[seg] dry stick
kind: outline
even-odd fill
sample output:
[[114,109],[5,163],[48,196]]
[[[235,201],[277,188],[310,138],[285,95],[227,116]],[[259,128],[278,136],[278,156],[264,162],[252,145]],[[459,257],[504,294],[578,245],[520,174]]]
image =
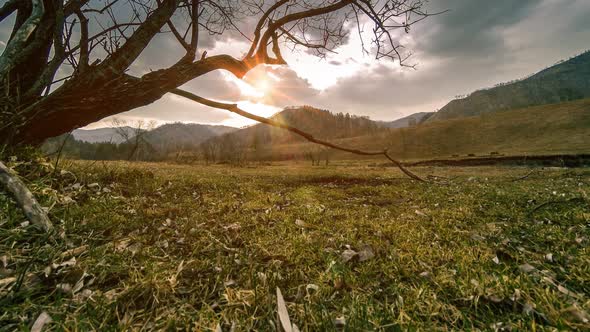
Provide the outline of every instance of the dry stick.
[[318,139],[309,134],[294,127],[281,122],[252,114],[241,109],[235,104],[231,104],[214,101],[196,95],[187,91],[179,89],[173,89],[170,92],[210,107],[222,109],[235,113],[250,119],[276,127],[285,129],[302,137],[311,142],[331,148],[359,155],[374,156],[381,155],[387,158],[405,174],[411,178],[423,182],[428,182],[405,168],[400,162],[390,156],[386,150],[380,151],[364,151],[342,147],[329,142]]
[[0,162],[0,183],[4,184],[8,189],[12,193],[23,210],[27,218],[30,222],[48,232],[52,230],[53,226],[50,220],[44,210],[36,200],[31,192],[27,188],[23,182],[19,179],[17,175],[13,174],[10,169]]

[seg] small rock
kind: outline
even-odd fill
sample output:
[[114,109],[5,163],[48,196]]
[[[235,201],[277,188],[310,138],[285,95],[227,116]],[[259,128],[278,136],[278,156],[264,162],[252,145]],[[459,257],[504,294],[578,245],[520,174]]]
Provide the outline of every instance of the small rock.
[[94,189],[98,188],[101,186],[97,183],[93,183],[86,185],[89,187],[87,188]]
[[68,283],[61,283],[56,285],[56,290],[61,292],[64,293],[71,293],[72,291],[72,285]]
[[302,227],[302,228],[307,226],[307,225],[303,220],[297,219],[296,218],[295,224],[300,227]]
[[37,318],[32,326],[30,331],[33,332],[40,332],[42,331],[44,326],[47,324],[52,322],[52,318],[50,316],[47,312],[43,311]]
[[427,217],[429,216],[425,213],[419,210],[415,210],[415,214],[422,217]]

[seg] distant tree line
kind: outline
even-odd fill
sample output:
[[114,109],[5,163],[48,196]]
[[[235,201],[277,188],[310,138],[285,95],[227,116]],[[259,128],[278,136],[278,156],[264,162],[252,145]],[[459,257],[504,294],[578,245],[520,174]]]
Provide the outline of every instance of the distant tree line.
[[[249,162],[261,162],[275,160],[288,160],[297,159],[310,161],[313,165],[328,164],[332,154],[332,150],[317,146],[309,146],[299,137],[283,130],[259,124],[241,130],[213,137],[199,144],[180,144],[172,142],[155,141],[150,135],[148,139],[142,139],[149,130],[138,130],[132,134],[121,131],[122,143],[110,142],[90,143],[77,140],[71,135],[64,135],[47,140],[43,146],[43,151],[47,154],[55,154],[59,152],[65,157],[74,159],[97,160],[130,160],[153,161],[173,160],[182,161],[200,161],[206,164],[223,163],[238,165],[243,165]],[[375,122],[364,116],[358,116],[340,112],[336,113],[307,106],[287,108],[273,118],[298,127],[321,139],[337,139],[376,135],[390,130],[380,126]],[[290,147],[286,149],[284,145],[298,144],[306,147],[298,148]],[[119,128],[126,124],[118,123]],[[144,123],[142,128],[148,128]]]

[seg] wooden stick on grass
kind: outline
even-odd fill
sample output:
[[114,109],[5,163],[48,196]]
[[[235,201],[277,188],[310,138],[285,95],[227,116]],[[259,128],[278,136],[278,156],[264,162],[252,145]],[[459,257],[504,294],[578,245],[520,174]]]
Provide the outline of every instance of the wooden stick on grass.
[[40,227],[44,230],[48,232],[53,229],[52,223],[43,209],[26,186],[4,163],[0,162],[0,181],[13,195],[17,202],[23,210],[28,220],[33,224]]

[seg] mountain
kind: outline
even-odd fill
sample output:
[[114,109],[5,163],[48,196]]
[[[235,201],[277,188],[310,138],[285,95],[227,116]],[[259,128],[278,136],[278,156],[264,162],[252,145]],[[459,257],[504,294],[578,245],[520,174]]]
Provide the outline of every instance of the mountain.
[[135,129],[126,125],[125,127],[112,128],[86,129],[77,129],[72,132],[72,135],[76,140],[89,143],[98,143],[107,142],[118,143],[122,143],[124,140],[123,136],[119,134],[120,130],[126,132],[129,137],[135,136]]
[[235,131],[238,128],[218,125],[212,125],[176,123],[162,125],[144,134],[142,138],[152,146],[157,151],[161,153],[195,149],[203,142],[214,137]]
[[407,127],[424,122],[431,116],[436,112],[418,112],[420,113],[415,113],[405,117],[392,121],[388,122],[384,121],[377,122],[384,127],[389,128],[402,128]]
[[[65,157],[89,160],[163,160],[169,158],[171,154],[178,154],[184,152],[196,152],[202,142],[214,137],[236,131],[234,127],[194,124],[175,123],[166,124],[151,130],[139,130],[129,127],[104,128],[91,130],[75,130],[72,135],[63,135],[46,140],[41,147],[42,151],[48,154],[52,154],[61,151]],[[125,142],[119,133],[123,129],[129,134],[129,139]]]
[[[347,147],[365,150],[380,150],[386,147],[391,155],[403,160],[418,160],[455,157],[502,155],[549,155],[590,153],[590,98],[575,101],[530,107],[513,110],[425,123],[410,127],[394,129],[386,129],[358,137],[332,139],[331,142]],[[262,156],[268,159],[304,158],[307,150],[318,149],[316,145],[305,141],[274,145],[271,153]],[[354,159],[363,157],[337,151],[332,151],[331,159]]]
[[[301,107],[293,107],[287,108],[271,117],[273,120],[287,124],[320,138],[325,139],[329,139],[361,136],[379,130],[381,126],[376,122],[371,120],[367,117],[358,116],[340,113],[334,113],[309,106],[303,106]],[[269,126],[265,124],[257,124],[252,126],[241,129],[227,135],[220,136],[219,139],[232,139],[243,145],[272,144],[280,144],[306,141],[301,137],[283,129]]]
[[[235,163],[242,163],[245,159],[256,160],[285,159],[301,158],[312,153],[317,153],[322,148],[317,145],[306,147],[305,151],[292,148],[293,146],[307,142],[304,138],[289,131],[264,124],[258,124],[238,130],[234,132],[213,138],[202,144],[201,153],[207,162],[216,161]],[[271,117],[275,121],[290,125],[321,139],[328,140],[335,140],[368,135],[372,133],[388,130],[367,117],[363,117],[340,113],[336,113],[307,106],[287,108]],[[327,153],[324,148],[323,153]]]
[[476,91],[464,98],[452,101],[426,120],[426,122],[430,122],[496,112],[532,106],[550,104],[586,98],[590,97],[590,50],[566,61],[562,61],[525,79],[505,84],[501,84],[493,88]]

